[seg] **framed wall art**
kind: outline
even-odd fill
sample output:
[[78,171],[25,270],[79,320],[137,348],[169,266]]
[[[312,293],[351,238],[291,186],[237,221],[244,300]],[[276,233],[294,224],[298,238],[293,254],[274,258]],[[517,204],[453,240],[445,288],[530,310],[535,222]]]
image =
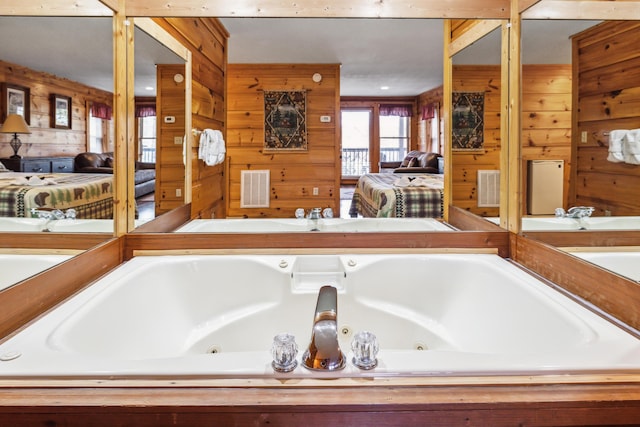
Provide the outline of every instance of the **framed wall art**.
[[50,110],[51,128],[60,129],[71,129],[72,101],[71,97],[57,94],[50,94]]
[[27,124],[30,124],[30,88],[8,83],[2,83],[0,87],[1,97],[2,97],[0,105],[1,107],[0,122],[4,122],[9,114],[20,114],[25,120]]
[[453,92],[452,97],[452,150],[482,150],[484,145],[484,92]]
[[306,91],[268,91],[264,90],[265,135],[264,150],[269,151],[307,151],[306,107]]

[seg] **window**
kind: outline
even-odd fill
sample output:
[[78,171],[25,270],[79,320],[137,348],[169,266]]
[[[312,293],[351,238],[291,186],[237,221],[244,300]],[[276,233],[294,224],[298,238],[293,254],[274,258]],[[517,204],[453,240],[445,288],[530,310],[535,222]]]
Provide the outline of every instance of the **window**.
[[156,116],[150,116],[146,117],[138,117],[138,156],[140,161],[145,162],[155,163],[156,159]]
[[103,151],[103,141],[104,137],[103,126],[103,119],[93,116],[90,111],[90,115],[89,119],[90,123],[89,128],[89,152],[102,153]]
[[92,152],[101,153],[113,151],[113,144],[110,137],[113,133],[111,127],[112,109],[109,105],[97,102],[88,103],[88,132],[87,139],[88,151]]
[[407,153],[410,145],[410,135],[409,131],[410,121],[410,117],[390,116],[380,116],[380,161],[398,161],[403,159]]
[[393,101],[389,103],[381,103],[377,100],[358,98],[342,98],[341,102],[342,134],[341,148],[342,164],[342,183],[350,183],[362,174],[379,172],[381,162],[400,162],[411,148],[411,120],[414,113],[415,105],[412,100]]

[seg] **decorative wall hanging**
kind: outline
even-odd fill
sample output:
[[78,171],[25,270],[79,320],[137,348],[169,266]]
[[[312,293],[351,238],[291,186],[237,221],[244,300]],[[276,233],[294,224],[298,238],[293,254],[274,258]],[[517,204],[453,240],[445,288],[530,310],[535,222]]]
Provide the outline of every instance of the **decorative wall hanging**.
[[27,124],[30,124],[30,89],[26,87],[21,86],[8,83],[3,83],[0,88],[1,95],[2,99],[0,104],[2,109],[0,116],[0,123],[4,122],[8,115],[13,114],[17,114],[23,117]]
[[484,143],[484,92],[453,92],[452,97],[452,150],[482,150]]
[[307,151],[306,111],[306,91],[264,91],[265,133],[264,149],[270,151]]
[[60,129],[71,129],[72,102],[71,97],[57,94],[50,94],[50,100],[51,128]]

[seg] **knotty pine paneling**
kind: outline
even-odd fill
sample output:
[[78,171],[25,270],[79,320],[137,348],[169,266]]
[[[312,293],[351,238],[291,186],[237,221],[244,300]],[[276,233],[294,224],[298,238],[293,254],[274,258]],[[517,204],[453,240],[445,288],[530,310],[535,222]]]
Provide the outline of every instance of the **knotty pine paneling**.
[[[230,34],[216,18],[202,18],[175,18],[153,19],[161,26],[190,50],[192,54],[192,127],[199,130],[208,129],[220,130],[227,140],[225,103],[226,99],[225,81],[227,70],[227,40]],[[192,193],[191,208],[191,218],[226,217],[226,206],[225,163],[208,167],[203,161],[198,159],[199,135],[194,135],[189,128],[186,133],[192,140],[192,176],[191,189]],[[160,197],[164,197],[163,210],[170,209],[178,204],[179,200],[175,195],[175,189],[179,182],[170,182],[168,186],[161,190]],[[182,162],[182,152],[171,150],[170,155],[173,163]]]
[[[23,144],[18,154],[24,157],[49,156],[65,156],[72,157],[79,153],[87,151],[87,105],[91,102],[100,102],[109,105],[113,105],[113,93],[94,88],[57,76],[0,60],[0,82],[15,84],[29,88],[31,97],[30,102],[30,126],[31,134],[19,136]],[[71,130],[55,129],[50,127],[50,97],[53,93],[72,97],[72,126]],[[0,157],[8,157],[14,153],[8,144],[12,136],[5,134],[0,134]],[[109,132],[113,143],[113,127]]]
[[[331,207],[337,215],[339,211],[339,188],[340,168],[339,145],[339,64],[229,64],[227,78],[227,153],[229,157],[229,176],[228,217],[294,217],[295,208]],[[308,150],[303,152],[282,152],[264,151],[264,90],[307,90],[306,112],[308,143]],[[240,170],[270,170],[270,208],[240,209]],[[324,77],[320,83],[314,83],[311,78],[314,73],[319,73]],[[331,116],[331,123],[320,123],[320,116]],[[318,196],[313,196],[313,188],[318,188]]]
[[[565,162],[564,200],[568,199],[571,153],[571,65],[524,65],[522,73],[522,152],[523,164],[533,159],[561,160]],[[500,66],[455,65],[453,69],[453,91],[485,91],[485,110],[484,149],[476,152],[454,151],[452,156],[453,166],[453,205],[483,216],[498,216],[498,208],[478,208],[477,203],[477,170],[499,169],[501,144],[500,137]],[[523,179],[523,194],[526,194],[526,170]]]
[[[185,81],[178,83],[174,81],[174,74],[185,74],[185,65],[177,64],[158,64],[157,69],[157,104],[158,130],[156,144],[156,166],[155,211],[156,215],[160,215],[173,209],[183,204],[185,187],[185,170],[183,158],[183,145],[174,143],[176,138],[181,142],[186,133],[185,126]],[[172,123],[168,123],[163,119],[168,116],[173,116],[176,120]]]
[[[640,200],[630,194],[640,181],[640,166],[608,162],[608,134],[612,129],[640,129],[640,47],[637,42],[640,32],[640,24],[636,21],[622,22],[605,22],[582,32],[573,38],[574,52],[574,62],[573,75],[578,77],[576,101],[579,107],[575,113],[577,128],[573,141],[576,163],[573,179],[572,204],[584,204],[596,207],[596,216],[608,213],[615,215],[640,215]],[[583,132],[586,139],[583,143]]]

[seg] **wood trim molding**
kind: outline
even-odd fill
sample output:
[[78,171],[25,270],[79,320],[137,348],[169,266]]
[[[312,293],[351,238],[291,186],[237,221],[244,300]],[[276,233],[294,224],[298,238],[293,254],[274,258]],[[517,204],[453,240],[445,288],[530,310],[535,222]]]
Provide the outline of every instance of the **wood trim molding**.
[[449,219],[448,223],[461,230],[468,231],[495,231],[508,233],[508,231],[493,223],[464,209],[450,205],[449,212]]
[[243,250],[268,250],[283,253],[297,249],[313,249],[317,251],[328,249],[335,251],[356,250],[364,248],[368,250],[375,248],[378,254],[393,250],[409,249],[415,251],[438,249],[440,252],[472,249],[481,250],[487,249],[496,250],[502,256],[507,256],[509,252],[509,236],[504,230],[490,232],[462,232],[388,233],[319,233],[315,232],[303,233],[175,233],[171,234],[153,233],[132,233],[125,236],[124,253],[125,259],[129,259],[141,251],[157,251],[161,252],[178,251],[184,253],[188,251]]
[[132,233],[154,233],[171,232],[191,219],[191,204],[189,203],[165,213],[133,230]]

